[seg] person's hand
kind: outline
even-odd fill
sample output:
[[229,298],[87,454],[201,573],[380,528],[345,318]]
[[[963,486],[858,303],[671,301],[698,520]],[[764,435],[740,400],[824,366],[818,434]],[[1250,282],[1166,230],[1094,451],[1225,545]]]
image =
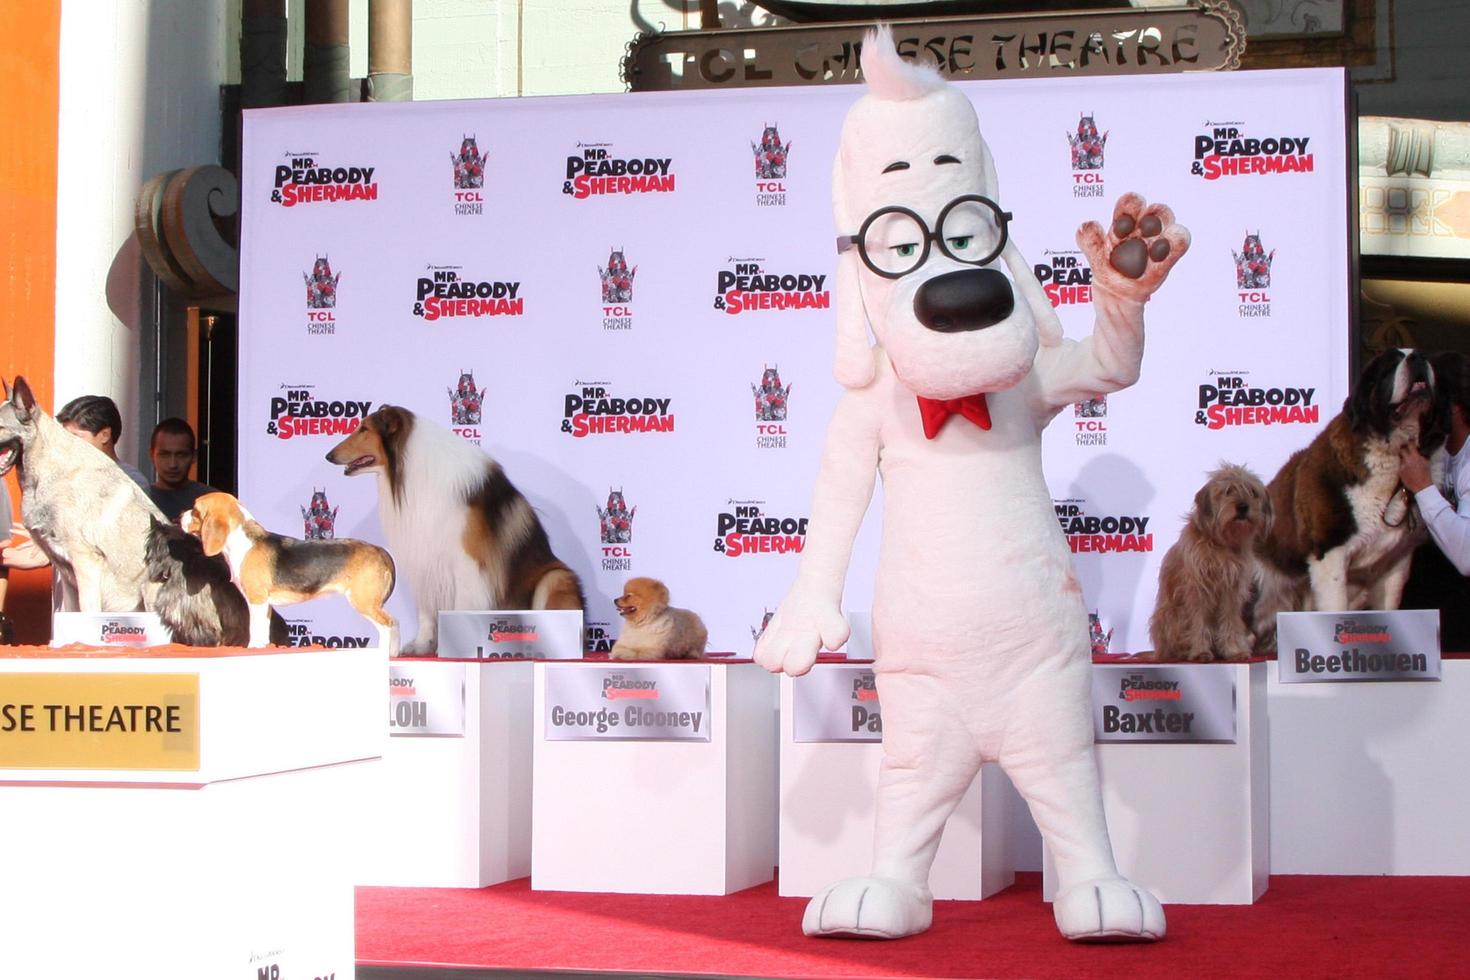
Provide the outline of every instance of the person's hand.
[[21,569],[33,569],[47,567],[50,563],[46,554],[33,540],[26,529],[21,524],[11,524],[11,544],[0,550],[0,563],[8,568]]
[[1428,461],[1418,450],[1416,446],[1406,445],[1400,449],[1400,480],[1409,491],[1416,494],[1432,483]]

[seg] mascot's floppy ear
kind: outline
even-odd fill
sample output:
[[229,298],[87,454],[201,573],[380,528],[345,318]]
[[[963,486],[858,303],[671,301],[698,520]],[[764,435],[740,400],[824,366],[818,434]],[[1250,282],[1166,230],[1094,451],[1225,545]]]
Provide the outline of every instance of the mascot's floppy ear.
[[1040,344],[1044,347],[1060,346],[1063,336],[1063,329],[1052,305],[1034,272],[1021,255],[1013,240],[1008,240],[1001,256],[1010,272],[1014,287],[1021,295],[1029,307],[1036,325]]
[[839,256],[835,280],[836,304],[836,338],[834,361],[834,375],[837,381],[845,387],[855,389],[866,387],[873,379],[875,372],[874,357],[868,339],[867,319],[862,298],[859,279],[860,258],[855,246]]
[[[1039,343],[1044,347],[1054,347],[1060,345],[1063,338],[1062,326],[1050,301],[1032,269],[1025,260],[1012,238],[1008,238],[1001,257],[1010,272],[1015,288],[1026,302],[1032,314],[1038,334]],[[993,199],[999,200],[998,177],[989,147],[982,139],[981,143],[984,180],[987,194]]]

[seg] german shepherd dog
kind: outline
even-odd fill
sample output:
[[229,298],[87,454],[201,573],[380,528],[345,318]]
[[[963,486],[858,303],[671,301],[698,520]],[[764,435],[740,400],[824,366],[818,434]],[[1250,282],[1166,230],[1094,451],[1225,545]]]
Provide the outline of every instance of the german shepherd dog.
[[[168,523],[139,486],[101,451],[63,428],[37,404],[26,380],[17,376],[13,389],[5,385],[6,400],[0,403],[0,476],[15,467],[21,489],[21,516],[26,527],[52,563],[61,585],[64,610],[88,612],[154,611],[178,643],[197,646],[243,645],[247,637],[245,602],[230,581],[228,568],[222,560],[205,557],[198,541]],[[272,638],[285,642],[285,621],[273,622]]]
[[50,560],[62,585],[63,609],[86,612],[129,612],[145,609],[145,550],[152,516],[162,517],[141,488],[101,451],[67,431],[38,405],[24,377],[17,377],[13,388],[5,386],[6,400],[0,404],[0,476],[16,467],[21,493],[21,517],[33,538]]

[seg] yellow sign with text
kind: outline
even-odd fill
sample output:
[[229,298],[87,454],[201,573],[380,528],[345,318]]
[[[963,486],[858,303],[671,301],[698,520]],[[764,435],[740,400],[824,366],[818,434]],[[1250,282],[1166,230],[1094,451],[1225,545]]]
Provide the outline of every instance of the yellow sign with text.
[[198,771],[199,767],[199,674],[107,673],[0,673],[0,768]]

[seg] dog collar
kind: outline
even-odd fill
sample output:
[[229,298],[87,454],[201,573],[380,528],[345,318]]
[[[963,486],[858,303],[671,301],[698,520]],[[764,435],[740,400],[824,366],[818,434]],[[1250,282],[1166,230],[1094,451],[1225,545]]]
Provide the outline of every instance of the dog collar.
[[983,430],[989,430],[992,424],[984,392],[956,399],[937,400],[916,396],[919,407],[925,435],[930,440],[934,439],[950,416],[959,414]]

